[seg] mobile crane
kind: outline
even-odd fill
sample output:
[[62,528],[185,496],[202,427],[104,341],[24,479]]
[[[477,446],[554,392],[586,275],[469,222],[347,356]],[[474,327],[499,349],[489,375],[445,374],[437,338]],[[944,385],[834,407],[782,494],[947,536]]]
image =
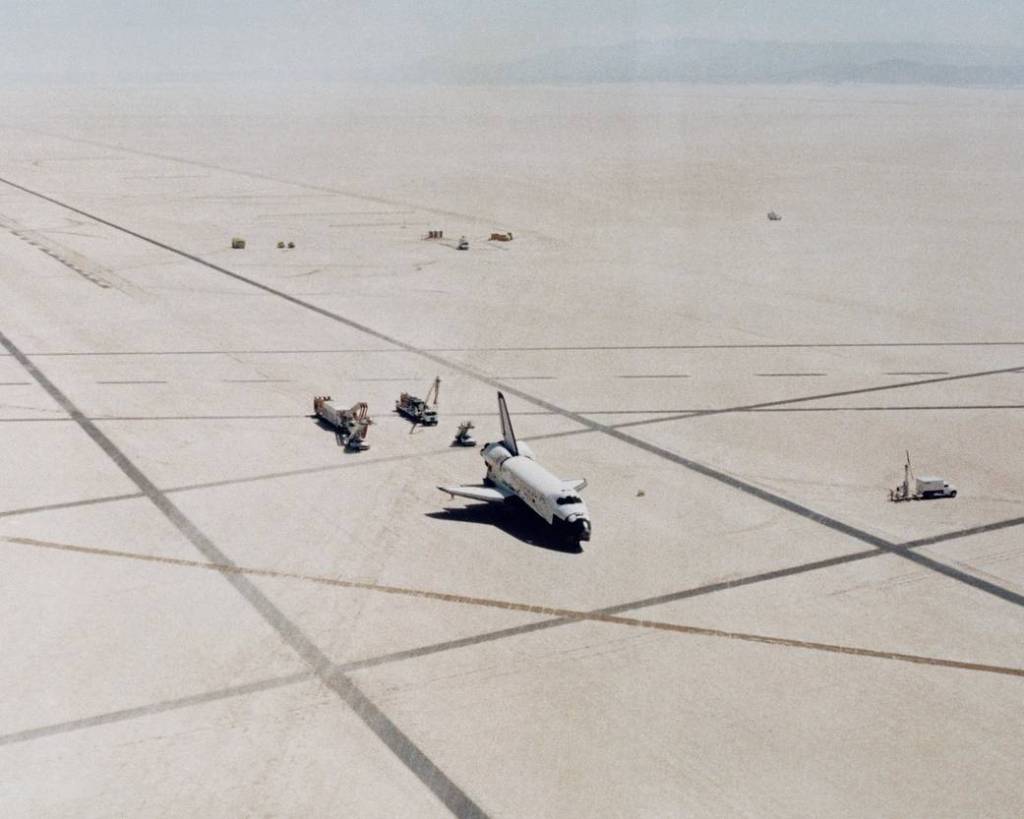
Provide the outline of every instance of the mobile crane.
[[395,404],[395,410],[415,424],[426,426],[433,426],[438,424],[438,417],[436,409],[439,398],[440,377],[436,377],[424,400],[405,392],[401,393],[400,397]]

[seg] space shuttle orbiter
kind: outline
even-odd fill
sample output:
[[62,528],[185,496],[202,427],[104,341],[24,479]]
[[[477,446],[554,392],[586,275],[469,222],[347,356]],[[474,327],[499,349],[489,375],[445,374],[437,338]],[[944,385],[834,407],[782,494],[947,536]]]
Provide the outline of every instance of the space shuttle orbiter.
[[504,502],[512,498],[518,498],[552,526],[557,533],[568,541],[577,544],[590,540],[591,526],[588,509],[577,493],[586,486],[586,479],[559,479],[535,461],[534,455],[528,446],[516,440],[503,394],[498,391],[498,402],[501,425],[502,441],[485,444],[480,451],[487,467],[483,485],[438,486],[450,495],[491,503]]

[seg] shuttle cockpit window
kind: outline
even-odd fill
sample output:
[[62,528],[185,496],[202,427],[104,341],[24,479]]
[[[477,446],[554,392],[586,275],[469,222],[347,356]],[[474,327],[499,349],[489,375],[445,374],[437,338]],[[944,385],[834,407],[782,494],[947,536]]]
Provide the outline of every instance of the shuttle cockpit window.
[[560,497],[555,501],[559,505],[569,505],[582,503],[581,497],[571,495],[564,496]]

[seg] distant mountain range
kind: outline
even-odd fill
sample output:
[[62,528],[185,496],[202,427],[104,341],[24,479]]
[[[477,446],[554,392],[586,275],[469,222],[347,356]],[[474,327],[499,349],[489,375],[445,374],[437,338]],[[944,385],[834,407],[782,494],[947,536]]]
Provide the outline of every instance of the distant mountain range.
[[502,84],[640,82],[727,83],[871,83],[958,86],[1024,86],[1024,49],[927,44],[732,42],[687,39],[663,42],[635,41],[612,46],[565,48],[502,64],[462,64],[445,57],[419,63],[405,78],[437,82]]

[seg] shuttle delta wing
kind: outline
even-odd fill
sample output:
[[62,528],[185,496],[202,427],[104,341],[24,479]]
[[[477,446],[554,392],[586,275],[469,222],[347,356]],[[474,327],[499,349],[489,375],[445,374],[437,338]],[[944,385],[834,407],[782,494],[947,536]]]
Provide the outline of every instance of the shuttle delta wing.
[[574,491],[580,491],[587,487],[587,480],[583,478],[577,479],[564,479],[564,483],[566,487]]
[[477,486],[461,486],[438,486],[438,488],[452,496],[459,496],[474,500],[492,503],[503,502],[514,494],[509,490],[497,487]]
[[499,390],[498,394],[499,413],[504,446],[512,456],[517,456],[520,454],[518,444],[515,437],[506,403],[503,395]]

